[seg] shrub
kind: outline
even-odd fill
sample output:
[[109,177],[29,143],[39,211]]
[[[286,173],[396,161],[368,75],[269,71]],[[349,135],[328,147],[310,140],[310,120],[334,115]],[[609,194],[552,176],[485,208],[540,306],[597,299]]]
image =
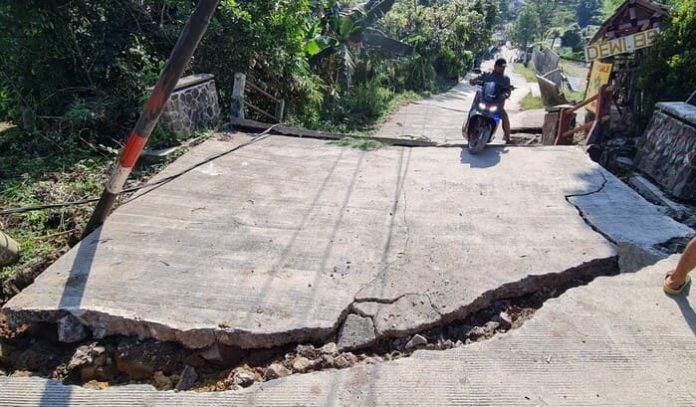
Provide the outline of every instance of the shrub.
[[661,101],[684,101],[696,88],[696,0],[683,0],[677,7],[670,21],[670,25],[662,31],[658,38],[656,45],[645,52],[639,69],[638,80],[638,88],[643,90],[644,94],[643,104],[644,110],[642,119],[645,123],[652,114],[655,103]]
[[348,115],[358,115],[368,119],[374,119],[380,117],[383,112],[387,110],[392,95],[390,90],[380,86],[379,80],[375,79],[359,85],[348,93],[344,98],[344,106]]

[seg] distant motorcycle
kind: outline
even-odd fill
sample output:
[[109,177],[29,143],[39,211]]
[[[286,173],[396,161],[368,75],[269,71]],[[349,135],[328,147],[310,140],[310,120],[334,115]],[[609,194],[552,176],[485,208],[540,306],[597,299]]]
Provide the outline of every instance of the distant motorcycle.
[[503,100],[509,98],[510,94],[515,88],[512,86],[506,89],[498,89],[495,82],[478,82],[482,89],[477,92],[474,102],[463,128],[463,135],[468,141],[468,149],[472,154],[476,154],[482,151],[486,144],[490,142],[498,127],[502,118],[498,111],[499,100]]

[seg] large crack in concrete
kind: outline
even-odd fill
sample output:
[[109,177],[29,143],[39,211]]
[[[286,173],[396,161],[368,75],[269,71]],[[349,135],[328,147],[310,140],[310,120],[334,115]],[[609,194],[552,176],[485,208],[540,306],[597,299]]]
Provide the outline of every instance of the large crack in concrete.
[[[60,344],[54,336],[55,326],[43,324],[28,325],[8,336],[6,330],[0,329],[4,336],[0,342],[0,374],[23,375],[28,374],[61,380],[64,384],[82,384],[94,389],[136,382],[152,384],[156,389],[167,390],[176,387],[182,390],[213,391],[236,390],[250,386],[256,382],[267,381],[293,374],[301,374],[336,368],[341,369],[364,363],[370,364],[387,362],[409,356],[417,349],[442,350],[468,345],[520,327],[549,299],[558,297],[569,289],[589,284],[596,276],[618,274],[617,258],[598,263],[594,262],[563,272],[507,284],[482,296],[479,302],[469,306],[469,311],[464,318],[451,318],[449,322],[422,328],[410,335],[396,338],[384,337],[376,339],[359,351],[342,350],[333,342],[324,341],[286,345],[268,349],[244,350],[238,347],[219,344],[200,350],[187,349],[176,343],[151,340],[141,340],[120,335],[88,340],[75,344]],[[351,310],[368,315],[370,309],[359,307],[375,303],[355,302]],[[182,388],[181,381],[190,380],[191,370],[197,372],[194,380]],[[427,298],[413,294],[406,294],[402,299]],[[519,286],[533,287],[537,289],[522,293]],[[359,314],[352,312],[346,318],[346,322]],[[374,326],[373,318],[369,314],[366,318]],[[35,362],[43,357],[42,365]]]
[[571,194],[565,195],[565,200],[578,211],[579,215],[583,220],[587,226],[597,233],[601,235],[608,241],[615,244],[617,243],[607,234],[603,232],[590,221],[587,217],[584,211],[581,206],[572,202],[572,198],[588,196],[600,193],[604,190],[608,182],[608,180],[604,174],[600,170],[599,173],[603,180],[600,186],[595,190],[583,193]]

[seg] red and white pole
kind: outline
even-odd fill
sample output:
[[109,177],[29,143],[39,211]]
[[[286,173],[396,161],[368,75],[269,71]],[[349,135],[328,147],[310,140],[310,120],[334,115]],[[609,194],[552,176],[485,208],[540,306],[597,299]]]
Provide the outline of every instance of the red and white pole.
[[160,78],[150,96],[139,119],[129,137],[126,145],[114,167],[112,174],[81,237],[85,237],[104,223],[117,197],[121,192],[125,183],[137,161],[145,145],[178,81],[192,57],[194,52],[207,29],[210,20],[220,0],[201,0],[187,22],[176,44]]

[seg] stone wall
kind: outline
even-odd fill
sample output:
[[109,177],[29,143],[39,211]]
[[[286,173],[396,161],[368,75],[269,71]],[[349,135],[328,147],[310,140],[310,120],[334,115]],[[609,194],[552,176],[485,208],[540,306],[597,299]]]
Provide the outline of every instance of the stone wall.
[[214,76],[209,74],[199,74],[181,78],[164,109],[160,121],[161,125],[183,137],[190,137],[198,130],[214,127],[220,117],[220,110]]
[[682,102],[657,103],[656,110],[646,131],[640,142],[636,160],[636,168],[657,182],[670,194],[677,198],[691,200],[696,200],[696,106],[692,106]]

